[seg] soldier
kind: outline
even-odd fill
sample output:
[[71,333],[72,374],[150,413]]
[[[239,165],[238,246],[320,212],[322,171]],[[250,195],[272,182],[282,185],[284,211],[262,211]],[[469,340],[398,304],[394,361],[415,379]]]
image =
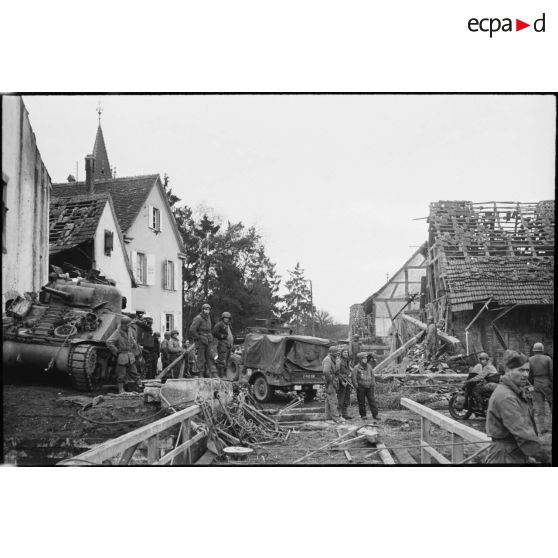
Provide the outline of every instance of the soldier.
[[339,380],[338,401],[339,412],[343,418],[349,420],[351,417],[348,412],[350,404],[351,382],[351,376],[352,370],[350,366],[349,355],[348,349],[342,349],[341,356],[339,363],[339,375],[338,373]]
[[158,366],[158,362],[161,352],[161,346],[160,333],[158,332],[154,332],[153,335],[153,349],[155,361],[155,375],[157,375]]
[[514,351],[506,351],[504,358],[506,373],[492,394],[488,406],[486,424],[486,432],[491,437],[493,442],[488,451],[486,464],[524,464],[529,463],[529,456],[543,463],[548,463],[549,457],[541,446],[526,389],[528,385],[529,362],[526,356]]
[[168,346],[171,337],[170,332],[164,332],[164,338],[161,344],[161,350],[162,368],[165,369],[170,363],[169,359]]
[[361,344],[359,340],[359,334],[354,334],[352,340],[349,345],[349,354],[350,358],[351,366],[355,366],[357,362],[357,356],[361,350]]
[[210,305],[206,303],[202,306],[201,313],[197,315],[192,322],[189,332],[196,344],[198,371],[201,377],[214,377],[211,350],[211,343],[213,339],[211,331],[212,327],[210,315]]
[[142,347],[142,354],[146,370],[146,377],[150,379],[154,378],[156,374],[156,369],[158,356],[155,350],[155,341],[152,326],[154,320],[150,317],[147,316],[137,322],[138,334],[138,342]]
[[470,381],[476,392],[483,396],[488,397],[497,387],[499,379],[499,375],[497,370],[490,361],[489,355],[485,352],[479,353],[479,363],[474,366],[471,372],[477,374]]
[[544,345],[538,341],[533,347],[533,356],[529,358],[529,381],[534,387],[533,399],[535,414],[535,419],[538,429],[541,434],[548,432],[546,425],[546,402],[549,404],[552,417],[553,389],[553,365],[551,357],[544,354]]
[[136,356],[139,352],[139,347],[135,335],[130,327],[132,320],[124,315],[121,320],[119,328],[107,339],[106,344],[108,349],[117,360],[116,369],[115,369],[118,388],[118,394],[123,393],[124,389],[124,383],[130,384],[134,384],[137,389],[141,391],[141,386],[139,382],[139,375],[136,366]]
[[364,422],[366,419],[366,401],[368,401],[368,405],[374,419],[378,421],[378,410],[375,399],[375,381],[371,366],[367,362],[367,355],[364,351],[357,355],[358,361],[352,372],[352,382],[355,387],[359,409],[359,414]]
[[339,388],[338,367],[337,358],[338,350],[334,347],[330,347],[328,354],[324,359],[322,364],[325,382],[325,393],[326,397],[325,404],[325,410],[326,420],[332,420],[336,422],[345,422],[344,419],[339,416],[338,408],[337,393]]
[[[169,360],[169,364],[176,360],[180,355],[184,353],[184,349],[183,349],[179,339],[179,331],[175,329],[171,331],[170,336],[167,347],[167,351]],[[176,379],[182,376],[181,372],[184,366],[184,361],[181,361],[172,368],[172,377]]]
[[222,378],[226,376],[226,371],[234,341],[234,337],[230,328],[231,314],[228,312],[222,312],[221,319],[214,327],[212,333],[217,340],[217,368],[218,376]]
[[427,321],[427,325],[425,343],[425,357],[427,361],[431,361],[435,357],[437,350],[437,330],[436,326],[432,317],[428,317]]

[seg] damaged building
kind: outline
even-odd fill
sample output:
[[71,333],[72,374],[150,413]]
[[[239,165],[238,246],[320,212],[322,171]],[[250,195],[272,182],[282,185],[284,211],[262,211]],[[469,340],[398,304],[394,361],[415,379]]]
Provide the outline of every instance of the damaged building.
[[444,319],[446,331],[459,339],[468,353],[486,351],[499,363],[507,347],[529,354],[535,342],[543,342],[548,353],[553,355],[554,249],[554,200],[534,203],[502,202],[440,201],[430,204],[425,304],[426,313],[436,320]]

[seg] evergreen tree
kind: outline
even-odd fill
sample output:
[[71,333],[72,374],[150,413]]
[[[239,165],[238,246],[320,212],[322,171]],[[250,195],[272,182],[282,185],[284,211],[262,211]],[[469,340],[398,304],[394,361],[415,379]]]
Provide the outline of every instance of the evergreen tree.
[[284,298],[284,309],[282,317],[292,325],[295,333],[302,334],[307,332],[311,317],[312,312],[311,295],[308,281],[304,278],[304,269],[301,268],[298,261],[294,270],[288,270],[289,277],[285,284],[288,291]]

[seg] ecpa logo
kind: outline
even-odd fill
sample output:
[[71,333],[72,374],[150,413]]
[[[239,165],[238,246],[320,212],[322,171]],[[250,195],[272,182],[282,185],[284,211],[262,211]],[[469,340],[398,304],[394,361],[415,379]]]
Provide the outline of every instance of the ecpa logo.
[[[480,18],[482,19],[472,18],[468,22],[468,29],[472,32],[488,32],[491,39],[493,34],[499,32],[514,32],[512,18]],[[545,32],[545,12],[542,16],[534,21],[532,27],[535,32]],[[515,32],[531,27],[531,24],[525,22],[519,19],[515,19]]]

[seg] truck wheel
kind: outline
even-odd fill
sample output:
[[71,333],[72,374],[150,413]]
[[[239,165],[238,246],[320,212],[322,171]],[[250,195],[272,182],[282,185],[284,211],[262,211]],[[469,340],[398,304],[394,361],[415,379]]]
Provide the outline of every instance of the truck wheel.
[[258,402],[262,403],[267,402],[271,400],[274,394],[274,387],[270,386],[266,379],[264,375],[258,375],[254,382],[253,389],[255,398]]
[[239,366],[237,362],[231,360],[228,364],[226,371],[226,379],[231,381],[235,381],[235,382],[239,380]]

